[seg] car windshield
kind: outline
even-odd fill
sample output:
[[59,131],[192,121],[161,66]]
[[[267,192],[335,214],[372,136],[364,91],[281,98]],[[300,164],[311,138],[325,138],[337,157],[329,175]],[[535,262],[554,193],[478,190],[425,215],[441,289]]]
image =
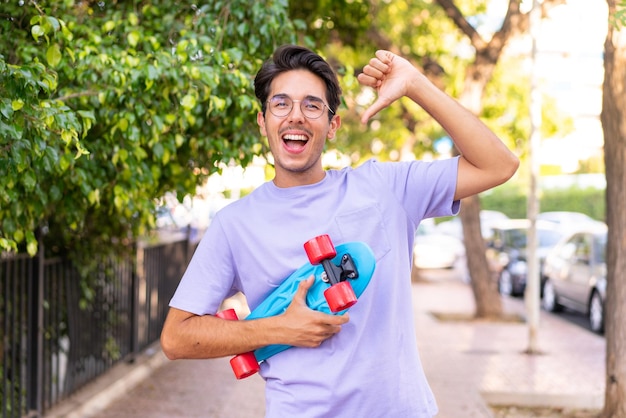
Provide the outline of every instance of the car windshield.
[[556,245],[562,236],[559,232],[551,230],[544,230],[540,229],[536,232],[538,232],[538,238],[539,244],[538,242],[539,247],[551,247]]
[[527,236],[526,238],[526,229],[512,229],[503,231],[503,242],[504,246],[512,248],[524,248],[526,245]]
[[[527,244],[527,228],[518,228],[516,229],[510,229],[503,232],[503,243],[506,247],[513,248],[525,248]],[[537,229],[538,242],[538,246],[542,248],[555,246],[561,237],[560,233],[554,230],[546,229]]]

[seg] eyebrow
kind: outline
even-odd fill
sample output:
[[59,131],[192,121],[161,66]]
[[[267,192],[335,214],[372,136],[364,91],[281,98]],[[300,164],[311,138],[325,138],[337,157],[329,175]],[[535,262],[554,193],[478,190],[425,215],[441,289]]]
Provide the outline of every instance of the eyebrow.
[[[313,95],[306,95],[302,100],[308,99],[311,100],[318,100],[324,103],[326,102],[321,98]],[[294,100],[288,94],[282,93],[277,93],[279,94],[274,94],[271,98],[277,97],[282,98],[288,98],[292,100]]]

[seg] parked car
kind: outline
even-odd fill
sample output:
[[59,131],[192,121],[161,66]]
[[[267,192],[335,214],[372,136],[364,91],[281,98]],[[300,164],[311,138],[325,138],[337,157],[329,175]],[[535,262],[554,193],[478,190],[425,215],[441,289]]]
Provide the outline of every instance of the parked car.
[[436,228],[433,221],[426,218],[419,226],[416,232],[414,244],[413,258],[415,267],[423,269],[432,269],[453,268],[459,260],[463,258],[465,254],[465,249],[462,241],[455,237],[440,233]]
[[564,307],[586,314],[589,318],[591,329],[597,333],[603,333],[604,329],[606,288],[606,256],[607,228],[605,224],[599,225],[582,225],[579,230],[565,236],[546,257],[544,271],[545,278],[542,305],[545,310],[552,312],[560,311]]
[[[501,294],[513,296],[522,296],[526,288],[527,276],[527,237],[530,221],[526,219],[512,219],[494,224],[492,237],[488,242],[487,256],[491,268],[498,280],[498,288]],[[542,264],[549,250],[556,245],[564,234],[564,230],[557,225],[547,221],[536,221],[537,245],[536,253],[540,264],[540,277],[543,277],[542,270]]]
[[[501,212],[492,210],[481,210],[480,212],[481,232],[484,239],[489,239],[492,234],[492,226],[499,222],[509,219],[507,215]],[[442,222],[437,225],[437,231],[442,234],[452,236],[462,241],[463,239],[463,231],[460,217],[453,217],[452,219]]]
[[565,227],[569,227],[582,224],[591,223],[602,223],[598,221],[583,213],[568,211],[549,211],[547,212],[543,212],[537,215],[537,220],[543,220],[553,222],[561,226]]

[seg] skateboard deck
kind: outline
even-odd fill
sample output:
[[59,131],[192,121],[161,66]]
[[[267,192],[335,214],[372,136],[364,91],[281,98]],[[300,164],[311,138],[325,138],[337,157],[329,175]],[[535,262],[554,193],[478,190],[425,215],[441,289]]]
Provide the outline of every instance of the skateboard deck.
[[[312,275],[316,276],[314,282],[307,294],[306,302],[311,309],[330,314],[344,314],[348,309],[338,312],[332,312],[325,298],[324,293],[331,285],[322,279],[324,269],[321,264],[314,265],[307,263],[293,273],[245,318],[247,320],[260,318],[282,314],[290,304],[296,292],[300,282]],[[375,267],[375,257],[371,249],[363,242],[350,242],[336,245],[337,255],[330,261],[334,264],[339,264],[344,253],[350,254],[356,266],[358,273],[358,279],[348,279],[357,298],[359,298],[371,280]],[[285,345],[270,345],[254,351],[256,359],[260,362],[292,346]]]
[[[258,319],[282,314],[291,303],[301,281],[314,275],[314,282],[307,293],[306,302],[311,309],[329,314],[340,315],[346,313],[349,308],[335,312],[331,309],[324,293],[334,284],[328,282],[325,267],[320,263],[313,264],[309,261],[291,274],[248,315],[245,320]],[[357,300],[368,286],[374,272],[376,263],[374,254],[368,245],[362,242],[347,242],[336,246],[336,255],[327,261],[336,266],[341,265],[346,255],[349,255],[357,273],[357,277],[344,279],[351,285]],[[253,353],[257,363],[264,361],[272,356],[290,348],[290,345],[271,345],[257,349]],[[230,361],[235,373],[239,379],[249,376],[258,370],[238,373],[236,364],[238,361],[237,356]],[[252,353],[245,353],[247,357]]]

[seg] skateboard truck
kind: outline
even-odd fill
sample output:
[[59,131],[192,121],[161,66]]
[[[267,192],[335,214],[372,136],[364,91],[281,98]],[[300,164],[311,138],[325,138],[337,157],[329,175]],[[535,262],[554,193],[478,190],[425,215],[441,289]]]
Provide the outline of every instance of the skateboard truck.
[[350,254],[343,254],[339,265],[335,265],[328,259],[322,261],[324,272],[320,278],[325,282],[333,285],[346,280],[347,279],[354,279],[358,278],[358,272]]
[[325,234],[316,237],[308,241],[303,245],[311,264],[314,265],[321,264],[324,270],[322,280],[332,285],[324,291],[324,296],[329,306],[330,310],[334,313],[342,311],[352,306],[357,302],[357,298],[351,285],[346,279],[357,279],[358,273],[351,256],[347,253],[342,255],[339,265],[335,265],[332,260],[337,254],[334,246],[329,236]]

